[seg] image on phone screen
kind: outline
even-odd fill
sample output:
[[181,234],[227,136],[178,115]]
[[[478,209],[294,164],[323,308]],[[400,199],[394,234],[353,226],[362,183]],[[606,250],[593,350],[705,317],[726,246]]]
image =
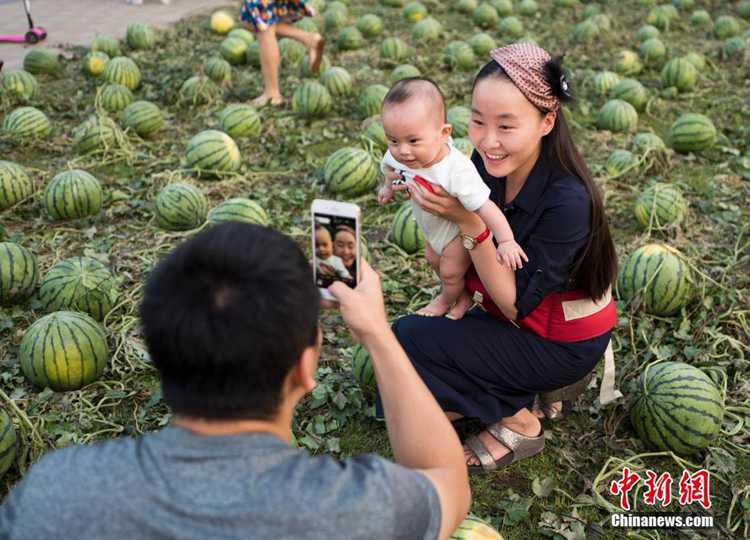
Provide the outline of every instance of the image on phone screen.
[[314,213],[314,267],[317,288],[326,288],[336,281],[341,281],[352,287],[356,286],[358,268],[357,253],[356,222],[354,218],[316,213]]

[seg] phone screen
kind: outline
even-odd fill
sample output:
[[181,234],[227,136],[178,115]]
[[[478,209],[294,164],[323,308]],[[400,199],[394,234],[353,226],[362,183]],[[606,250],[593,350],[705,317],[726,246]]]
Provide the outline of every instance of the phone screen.
[[357,224],[355,218],[318,213],[314,213],[313,227],[314,265],[315,278],[317,287],[326,288],[336,281],[341,281],[352,287],[356,286],[358,269],[357,250]]

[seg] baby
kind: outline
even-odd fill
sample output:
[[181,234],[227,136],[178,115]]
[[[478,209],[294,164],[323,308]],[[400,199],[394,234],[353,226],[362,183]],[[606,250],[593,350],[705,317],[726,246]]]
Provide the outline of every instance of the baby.
[[[381,117],[389,148],[381,163],[381,169],[385,174],[389,168],[400,172],[410,189],[431,190],[431,184],[439,185],[452,196],[457,197],[465,208],[480,215],[498,242],[497,259],[514,269],[516,260],[529,260],[514,239],[512,231],[503,213],[489,198],[490,190],[484,182],[469,158],[453,146],[450,137],[452,126],[446,123],[444,98],[438,86],[429,79],[417,77],[402,80],[394,84],[384,98]],[[416,313],[427,316],[447,316],[454,319],[460,319],[472,303],[464,288],[464,276],[470,264],[470,257],[461,240],[459,227],[452,222],[428,213],[412,202],[415,217],[426,238],[425,256],[442,281],[442,291],[428,305]],[[386,180],[378,195],[379,204],[384,204],[393,199],[396,181]]]
[[352,279],[341,258],[333,254],[333,242],[330,231],[323,225],[317,224],[315,228],[315,246],[316,264],[321,274],[334,275],[343,280],[350,280]]

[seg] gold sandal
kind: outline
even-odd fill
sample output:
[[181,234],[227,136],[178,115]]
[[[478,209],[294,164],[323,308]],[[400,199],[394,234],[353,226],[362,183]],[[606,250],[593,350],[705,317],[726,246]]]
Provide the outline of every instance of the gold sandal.
[[490,425],[485,429],[494,438],[511,451],[496,461],[483,442],[475,435],[467,438],[465,443],[480,461],[480,465],[468,465],[468,471],[470,475],[481,474],[498,470],[527,457],[531,457],[543,451],[545,444],[544,428],[540,429],[539,435],[532,437],[526,436],[501,425]]
[[[593,370],[580,380],[572,384],[552,391],[539,394],[537,400],[535,400],[534,408],[542,411],[547,419],[554,421],[561,420],[570,415],[573,409],[573,401],[585,391],[593,376]],[[562,401],[562,409],[553,408],[551,404]]]

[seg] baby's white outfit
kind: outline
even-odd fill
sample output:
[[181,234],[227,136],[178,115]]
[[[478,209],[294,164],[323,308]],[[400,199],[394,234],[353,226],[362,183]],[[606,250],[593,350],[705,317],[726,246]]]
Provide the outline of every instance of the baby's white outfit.
[[319,263],[324,263],[332,267],[335,271],[338,276],[343,279],[351,279],[351,275],[346,268],[341,258],[332,254],[329,258],[325,259],[318,257]]
[[[439,162],[428,168],[410,169],[394,159],[388,150],[381,161],[381,170],[385,173],[386,166],[401,172],[408,184],[414,185],[414,176],[419,176],[429,182],[440,186],[453,196],[458,198],[461,203],[467,210],[475,212],[489,199],[490,189],[484,182],[469,157],[453,146],[452,140],[448,142],[451,151]],[[413,214],[423,233],[426,240],[437,254],[442,254],[443,248],[461,232],[455,223],[426,212],[412,199]]]

